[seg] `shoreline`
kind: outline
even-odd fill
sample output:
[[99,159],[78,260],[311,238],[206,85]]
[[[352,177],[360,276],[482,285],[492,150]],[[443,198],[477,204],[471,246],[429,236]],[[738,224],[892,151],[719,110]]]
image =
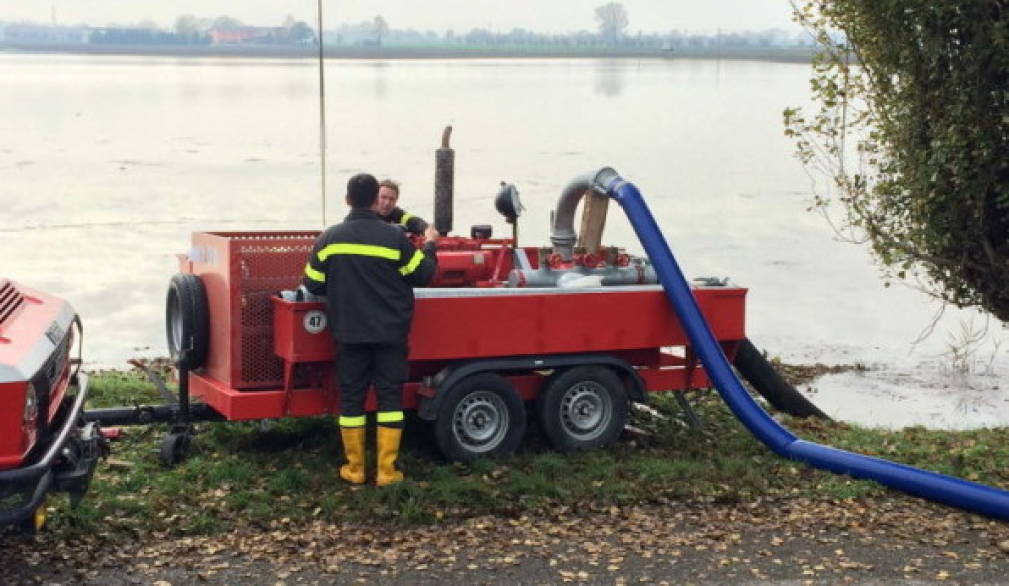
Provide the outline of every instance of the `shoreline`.
[[[363,47],[329,46],[324,48],[324,57],[331,59],[385,59],[396,60],[419,59],[483,59],[487,58],[528,59],[560,58],[569,59],[666,59],[742,60],[797,63],[810,63],[814,54],[815,48],[768,48],[755,50],[723,49],[719,51],[701,50],[689,50],[661,51],[636,49],[588,48],[564,49],[531,47],[527,48],[469,47]],[[0,44],[0,54],[68,54],[106,56],[151,56],[185,58],[228,57],[233,58],[317,59],[319,50],[315,47],[264,45],[214,45],[192,46],[150,45],[15,44]]]

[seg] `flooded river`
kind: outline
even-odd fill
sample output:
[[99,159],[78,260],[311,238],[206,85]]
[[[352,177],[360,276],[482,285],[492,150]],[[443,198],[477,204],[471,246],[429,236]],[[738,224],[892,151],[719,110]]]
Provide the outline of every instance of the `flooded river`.
[[[809,65],[681,60],[515,60],[331,61],[327,66],[328,180],[326,223],[343,216],[342,187],[349,175],[363,170],[402,181],[404,207],[421,216],[432,217],[433,162],[443,126],[453,124],[456,155],[456,230],[490,222],[499,235],[508,230],[491,205],[499,180],[515,182],[527,209],[519,224],[523,243],[547,244],[550,213],[565,182],[585,171],[609,164],[640,187],[688,276],[726,276],[749,289],[747,331],[755,344],[790,363],[863,363],[868,371],[822,377],[807,391],[816,404],[833,417],[868,425],[958,428],[1009,424],[1009,345],[998,322],[979,343],[964,345],[986,322],[973,312],[946,311],[929,337],[915,343],[938,309],[928,297],[906,286],[884,287],[866,249],[839,242],[822,218],[807,211],[814,185],[826,186],[824,177],[809,177],[791,155],[792,146],[782,133],[781,109],[807,103]],[[318,229],[324,225],[320,178],[317,69],[312,61],[103,57],[0,54],[0,203],[0,274],[70,299],[85,323],[85,356],[90,367],[122,366],[130,356],[164,356],[164,299],[166,286],[194,230]],[[641,252],[627,220],[612,206],[604,241]]]

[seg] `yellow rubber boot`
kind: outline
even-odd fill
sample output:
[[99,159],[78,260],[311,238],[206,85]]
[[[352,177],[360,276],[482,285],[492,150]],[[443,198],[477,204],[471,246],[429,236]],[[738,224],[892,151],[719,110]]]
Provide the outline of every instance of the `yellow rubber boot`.
[[376,485],[381,487],[402,481],[404,477],[402,473],[396,469],[395,464],[398,456],[402,434],[402,429],[383,426],[377,426],[376,431],[377,435],[378,469],[376,477]]
[[365,449],[366,427],[341,427],[341,435],[347,464],[340,467],[340,477],[353,484],[362,484],[366,482],[365,463]]

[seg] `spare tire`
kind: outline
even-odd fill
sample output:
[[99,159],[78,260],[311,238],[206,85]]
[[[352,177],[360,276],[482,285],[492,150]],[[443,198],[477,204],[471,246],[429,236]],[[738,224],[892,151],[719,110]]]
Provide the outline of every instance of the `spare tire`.
[[195,275],[178,273],[171,278],[166,299],[166,332],[168,349],[172,360],[178,367],[192,370],[200,368],[205,364],[209,343],[209,326],[208,305],[205,290],[199,277]]

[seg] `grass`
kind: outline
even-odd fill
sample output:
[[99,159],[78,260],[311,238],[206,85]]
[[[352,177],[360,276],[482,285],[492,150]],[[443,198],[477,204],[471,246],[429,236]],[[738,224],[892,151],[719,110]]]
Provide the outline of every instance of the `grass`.
[[[634,425],[649,434],[624,437],[610,449],[574,454],[553,453],[534,429],[514,457],[465,465],[442,461],[431,445],[431,436],[416,425],[409,429],[400,463],[409,481],[388,488],[350,487],[336,477],[341,455],[338,430],[332,418],[313,418],[201,424],[190,458],[172,470],[158,463],[158,444],[167,430],[165,425],[125,428],[125,437],[113,444],[112,459],[100,465],[88,495],[77,509],[70,510],[64,497],[52,498],[51,530],[69,536],[86,531],[126,537],[148,533],[203,534],[250,526],[268,527],[282,521],[307,522],[311,520],[424,524],[479,515],[519,516],[558,507],[593,508],[671,501],[735,503],[772,495],[798,495],[827,499],[873,498],[890,492],[879,485],[821,471],[776,457],[744,429],[713,392],[691,393],[690,398],[705,424],[701,430],[687,426],[672,395],[655,395],[652,405],[663,417],[635,414]],[[1009,487],[1009,429],[943,432],[912,428],[898,432],[870,430],[843,424],[785,418],[784,424],[804,439],[998,486]],[[100,373],[92,377],[92,407],[159,401],[157,391],[136,373]]]

